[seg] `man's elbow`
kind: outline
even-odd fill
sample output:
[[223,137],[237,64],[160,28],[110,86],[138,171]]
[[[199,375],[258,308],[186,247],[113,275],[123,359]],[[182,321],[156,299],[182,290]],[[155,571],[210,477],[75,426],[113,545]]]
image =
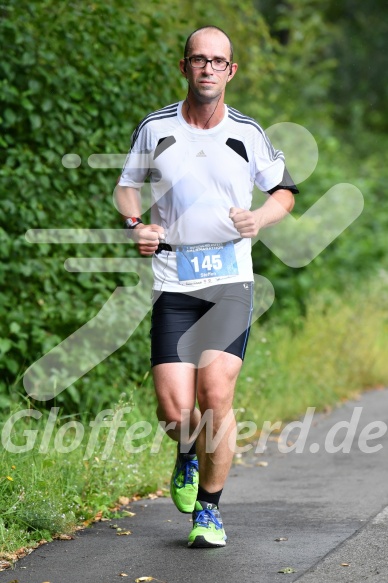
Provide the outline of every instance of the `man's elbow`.
[[287,191],[289,192],[289,196],[288,201],[289,205],[288,212],[291,212],[293,210],[295,203],[295,199],[294,195],[291,191]]
[[285,189],[278,190],[271,196],[274,196],[283,207],[285,211],[289,213],[293,210],[295,203],[295,199],[294,195],[291,190]]

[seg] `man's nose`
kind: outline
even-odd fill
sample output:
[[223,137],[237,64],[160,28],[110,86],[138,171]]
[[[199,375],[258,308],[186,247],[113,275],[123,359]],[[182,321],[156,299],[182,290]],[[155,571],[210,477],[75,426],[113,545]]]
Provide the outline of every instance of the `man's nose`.
[[203,68],[204,72],[208,73],[208,72],[212,73],[213,71],[212,67],[212,63],[209,61],[207,61],[205,67]]

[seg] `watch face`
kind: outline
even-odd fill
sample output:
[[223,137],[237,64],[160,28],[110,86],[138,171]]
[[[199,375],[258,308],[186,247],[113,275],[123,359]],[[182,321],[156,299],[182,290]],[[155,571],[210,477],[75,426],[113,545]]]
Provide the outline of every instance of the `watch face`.
[[138,218],[134,217],[129,217],[131,218],[127,218],[125,222],[128,228],[132,228],[134,227],[141,222]]

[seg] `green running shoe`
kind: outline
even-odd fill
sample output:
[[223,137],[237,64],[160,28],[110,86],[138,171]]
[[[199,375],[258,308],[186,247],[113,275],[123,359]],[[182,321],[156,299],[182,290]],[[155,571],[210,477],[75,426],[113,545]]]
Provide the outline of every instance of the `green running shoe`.
[[188,539],[188,546],[194,548],[198,548],[221,547],[225,546],[227,538],[223,526],[221,515],[216,505],[205,502],[196,501],[193,513],[193,528]]
[[180,512],[185,513],[189,513],[193,512],[198,490],[199,475],[198,474],[198,461],[196,455],[183,454],[181,455],[178,454],[175,466],[172,475],[170,485],[170,492],[173,502]]

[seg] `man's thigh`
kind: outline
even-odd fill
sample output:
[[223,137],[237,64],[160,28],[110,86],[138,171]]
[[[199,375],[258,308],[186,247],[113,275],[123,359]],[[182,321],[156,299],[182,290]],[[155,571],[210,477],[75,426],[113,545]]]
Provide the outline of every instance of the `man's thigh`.
[[192,411],[194,409],[196,400],[196,368],[191,364],[179,362],[181,363],[167,363],[156,365],[152,369],[154,385],[159,407],[165,412],[175,413],[179,411],[188,410]]
[[[231,354],[243,360],[245,355],[250,329],[253,307],[253,286],[252,282],[242,283],[226,284],[215,291],[212,300],[214,304],[210,310],[198,320],[196,324],[182,336],[178,345],[178,353],[186,343],[190,344],[190,337],[198,338],[200,356],[205,351],[219,351]],[[200,364],[201,369],[204,364]]]
[[186,343],[184,355],[178,353],[177,346],[182,336],[211,308],[213,304],[204,300],[200,297],[184,293],[167,292],[157,294],[153,307],[151,321],[151,367],[162,364],[187,362],[195,365],[198,359],[197,350],[197,339],[193,337],[190,340],[190,344]]

